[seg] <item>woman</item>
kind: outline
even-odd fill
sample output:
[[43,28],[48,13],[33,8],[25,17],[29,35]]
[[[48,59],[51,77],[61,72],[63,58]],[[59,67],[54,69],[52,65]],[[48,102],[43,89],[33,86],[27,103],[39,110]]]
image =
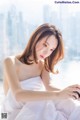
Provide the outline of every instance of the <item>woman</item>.
[[[5,97],[2,108],[2,113],[7,113],[8,120],[58,120],[72,120],[76,119],[80,119],[80,115],[79,117],[80,111],[80,107],[76,107],[76,106],[72,100],[79,99],[79,95],[78,94],[80,90],[80,85],[73,85],[61,90],[50,85],[50,78],[49,74],[50,72],[55,73],[58,71],[54,72],[54,67],[60,59],[61,60],[64,56],[63,41],[62,36],[59,30],[58,31],[54,25],[47,24],[43,24],[36,29],[30,38],[30,39],[25,49],[21,54],[14,56],[10,56],[4,60],[4,87]],[[73,114],[76,110],[76,116],[73,116]],[[69,105],[69,108],[66,107]]]

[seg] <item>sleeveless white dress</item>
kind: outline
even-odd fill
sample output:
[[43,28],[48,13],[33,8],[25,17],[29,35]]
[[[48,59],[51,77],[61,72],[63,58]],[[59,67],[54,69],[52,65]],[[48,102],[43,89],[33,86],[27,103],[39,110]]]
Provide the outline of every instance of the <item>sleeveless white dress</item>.
[[[1,111],[1,113],[7,113],[7,120],[80,120],[80,104],[77,105],[72,99],[62,100],[53,101],[53,100],[34,101],[21,102],[16,101],[16,100],[11,92],[11,91],[9,88],[7,95],[3,101]],[[23,81],[20,81],[21,86],[23,89],[37,91],[45,91],[45,88],[43,84],[42,80],[40,76],[36,76],[38,77],[31,78]]]

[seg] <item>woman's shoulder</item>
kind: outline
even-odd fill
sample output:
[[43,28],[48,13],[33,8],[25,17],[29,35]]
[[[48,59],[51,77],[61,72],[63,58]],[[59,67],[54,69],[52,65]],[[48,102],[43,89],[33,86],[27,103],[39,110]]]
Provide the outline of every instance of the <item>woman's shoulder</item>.
[[12,62],[10,61],[14,62],[15,56],[7,56],[4,60],[4,62]]
[[17,59],[21,56],[21,53],[20,53],[16,55],[11,55],[6,57],[4,60],[4,61],[9,60],[15,61]]
[[9,56],[4,59],[4,63],[13,63],[15,66],[17,63],[17,56],[20,56],[18,55],[14,56],[13,54],[13,56]]

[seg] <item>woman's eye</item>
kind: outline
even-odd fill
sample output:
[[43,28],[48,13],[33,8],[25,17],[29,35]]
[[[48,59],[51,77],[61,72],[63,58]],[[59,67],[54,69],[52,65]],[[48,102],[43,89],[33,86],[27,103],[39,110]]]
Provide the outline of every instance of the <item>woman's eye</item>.
[[46,47],[48,46],[44,43],[43,45]]
[[51,52],[55,51],[53,50],[55,49],[50,49]]
[[53,49],[49,50],[52,51],[53,51]]

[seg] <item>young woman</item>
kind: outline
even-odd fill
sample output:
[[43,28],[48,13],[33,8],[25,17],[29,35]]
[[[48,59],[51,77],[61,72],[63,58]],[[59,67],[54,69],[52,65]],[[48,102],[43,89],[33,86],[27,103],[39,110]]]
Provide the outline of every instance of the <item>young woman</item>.
[[[64,56],[63,39],[61,34],[59,30],[53,25],[47,24],[43,24],[37,28],[31,36],[29,41],[25,49],[21,54],[14,56],[10,56],[4,60],[4,88],[5,98],[3,102],[2,109],[2,113],[7,113],[7,119],[10,120],[73,120],[80,119],[80,109],[79,105],[78,108],[73,101],[76,99],[78,100],[79,99],[80,85],[73,85],[61,90],[52,86],[51,87],[50,80],[50,75],[49,77],[50,72],[55,73],[54,71],[54,67],[60,59],[61,60]],[[75,115],[73,114],[76,113]]]

